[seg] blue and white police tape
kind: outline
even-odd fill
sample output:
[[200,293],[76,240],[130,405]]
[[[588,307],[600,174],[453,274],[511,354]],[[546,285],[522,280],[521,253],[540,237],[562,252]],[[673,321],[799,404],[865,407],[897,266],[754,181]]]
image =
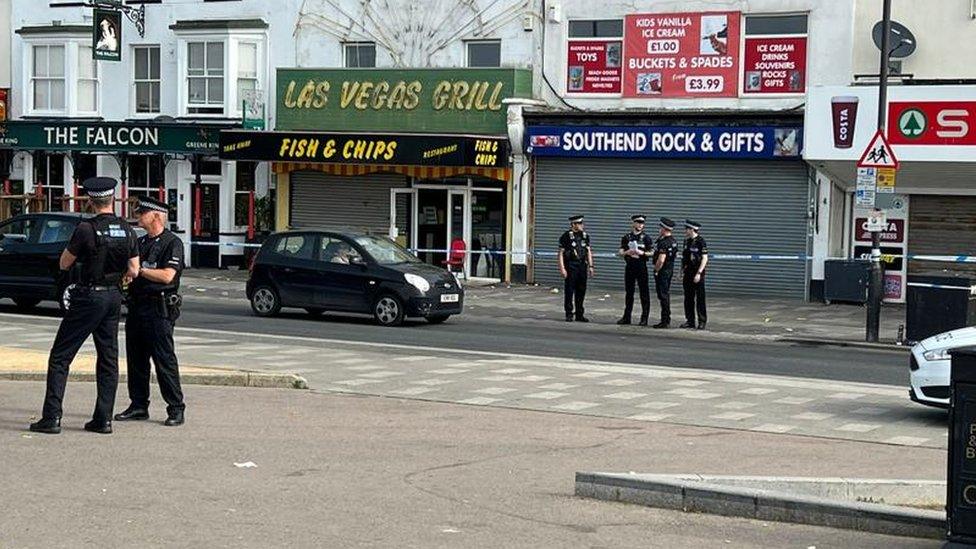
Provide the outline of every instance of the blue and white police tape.
[[[824,260],[848,260],[852,258],[840,257],[817,257],[805,254],[750,254],[712,253],[708,255],[711,260],[751,261],[801,261]],[[552,251],[515,251],[486,249],[476,250],[458,250],[442,249],[408,248],[411,253],[427,253],[504,256],[509,255],[517,257],[536,257],[545,258],[558,256],[558,252]],[[906,254],[893,257],[903,257],[909,260],[951,263],[976,263],[976,256],[964,255],[950,255]],[[190,245],[228,247],[233,248],[260,248],[263,244],[255,243],[193,241]],[[617,253],[602,252],[592,254],[596,258],[615,258],[619,257]]]

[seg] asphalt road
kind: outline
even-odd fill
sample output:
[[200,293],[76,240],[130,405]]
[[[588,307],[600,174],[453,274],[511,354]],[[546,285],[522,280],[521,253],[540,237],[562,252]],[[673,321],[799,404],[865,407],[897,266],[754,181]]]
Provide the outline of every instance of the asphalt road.
[[[423,321],[411,321],[398,328],[386,328],[375,325],[369,317],[330,315],[312,317],[299,311],[285,311],[277,318],[261,319],[253,315],[246,301],[214,298],[191,298],[186,300],[179,326],[264,334],[311,337],[358,342],[388,343],[416,346],[605,361],[641,365],[671,366],[712,370],[873,383],[907,387],[908,353],[828,346],[730,339],[708,334],[687,333],[676,330],[665,332],[635,327],[620,328],[611,324],[569,324],[557,321],[520,321],[483,312],[467,312],[440,325],[430,325]],[[50,306],[41,306],[30,314],[54,316],[57,312]],[[13,307],[0,304],[0,313],[15,312]]]
[[907,386],[907,353],[824,346],[731,340],[705,335],[657,331],[633,327],[623,328],[592,323],[586,325],[549,321],[518,322],[477,312],[454,317],[444,324],[435,326],[420,321],[398,328],[386,328],[375,325],[370,318],[326,315],[317,319],[300,312],[286,312],[277,318],[259,319],[252,314],[247,302],[215,299],[190,300],[185,306],[180,325],[188,327],[384,343],[607,361],[638,365],[645,364],[874,383]]

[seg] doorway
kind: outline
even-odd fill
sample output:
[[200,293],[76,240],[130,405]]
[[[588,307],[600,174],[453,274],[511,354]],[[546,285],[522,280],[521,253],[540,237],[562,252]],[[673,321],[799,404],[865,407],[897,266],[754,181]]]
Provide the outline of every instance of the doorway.
[[[191,260],[194,267],[215,268],[219,267],[219,222],[219,184],[200,184],[193,185],[192,200],[193,223]],[[200,245],[196,243],[214,243]]]
[[[462,277],[498,280],[504,278],[506,239],[506,194],[499,182],[488,180],[482,181],[469,178],[456,178],[447,180],[415,182],[412,188],[391,190],[390,237],[399,244],[414,251],[421,260],[430,264],[447,267]],[[456,250],[463,250],[468,253],[461,254]]]

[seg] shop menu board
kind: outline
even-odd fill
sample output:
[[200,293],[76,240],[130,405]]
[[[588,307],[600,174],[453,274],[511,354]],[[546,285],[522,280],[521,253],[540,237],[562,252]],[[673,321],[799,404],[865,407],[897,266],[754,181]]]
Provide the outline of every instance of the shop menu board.
[[634,14],[625,16],[623,97],[628,98],[734,97],[738,95],[740,24],[740,12]]
[[743,58],[744,72],[743,93],[748,94],[802,93],[805,89],[806,56],[807,40],[805,36],[791,36],[787,37],[749,37],[745,39]]
[[571,93],[600,94],[621,94],[621,56],[622,42],[618,40],[571,40],[568,44],[567,73],[567,91]]

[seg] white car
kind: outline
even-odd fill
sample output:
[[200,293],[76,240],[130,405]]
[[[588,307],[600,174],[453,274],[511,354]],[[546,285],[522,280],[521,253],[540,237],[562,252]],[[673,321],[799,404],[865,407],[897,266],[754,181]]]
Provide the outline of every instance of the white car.
[[912,347],[910,363],[910,398],[914,401],[922,404],[946,408],[949,404],[949,397],[951,362],[949,351],[956,348],[976,346],[976,327],[968,327],[939,334],[923,340]]

